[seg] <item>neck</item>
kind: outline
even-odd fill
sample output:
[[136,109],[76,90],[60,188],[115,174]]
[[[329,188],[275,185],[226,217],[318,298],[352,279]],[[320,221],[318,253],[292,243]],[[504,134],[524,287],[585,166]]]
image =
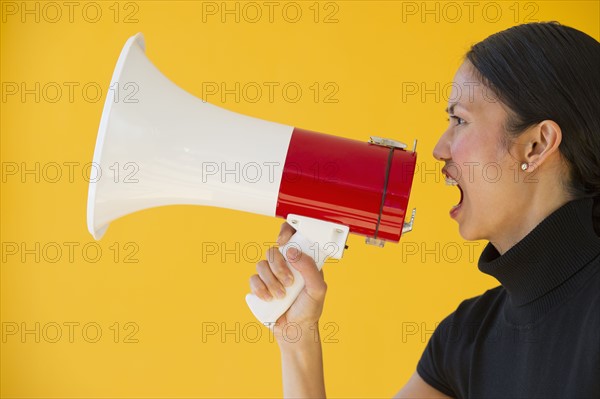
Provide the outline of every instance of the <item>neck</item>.
[[517,211],[515,214],[511,229],[504,229],[500,231],[493,237],[487,239],[496,249],[500,255],[502,255],[529,234],[539,223],[568,202],[574,199],[563,190],[560,184],[555,184],[546,190],[532,190],[528,192],[522,197],[520,201],[515,201]]
[[587,198],[569,202],[541,222],[525,237],[502,256],[492,245],[487,245],[480,257],[478,264],[479,270],[496,278],[503,286],[509,296],[509,306],[506,314],[515,323],[531,322],[544,314],[553,306],[571,295],[598,270],[598,261],[600,254],[600,239],[594,232],[592,218],[593,199]]

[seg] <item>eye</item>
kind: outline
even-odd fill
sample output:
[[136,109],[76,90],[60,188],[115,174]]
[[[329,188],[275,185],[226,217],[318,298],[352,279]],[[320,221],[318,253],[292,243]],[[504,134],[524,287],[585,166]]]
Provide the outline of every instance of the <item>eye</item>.
[[465,123],[465,120],[455,115],[449,115],[448,121],[450,121],[450,119],[452,119],[456,121],[456,125],[461,125]]

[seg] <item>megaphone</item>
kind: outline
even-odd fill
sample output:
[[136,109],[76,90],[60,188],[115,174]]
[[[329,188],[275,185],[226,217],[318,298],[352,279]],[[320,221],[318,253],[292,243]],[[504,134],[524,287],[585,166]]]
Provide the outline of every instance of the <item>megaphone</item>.
[[[416,140],[412,151],[399,141],[377,137],[365,142],[314,132],[239,114],[208,103],[186,92],[167,79],[146,56],[143,36],[139,33],[127,41],[118,59],[105,102],[96,143],[88,193],[87,218],[88,229],[95,239],[100,239],[115,219],[143,209],[176,204],[211,206],[285,218],[296,230],[289,242],[280,249],[285,258],[287,248],[294,246],[314,259],[320,270],[327,258],[341,259],[349,232],[365,236],[367,243],[382,246],[385,241],[398,242],[403,232],[411,231],[415,214],[414,208],[407,222],[407,209],[416,163]],[[246,300],[253,314],[265,325],[270,326],[289,308],[304,287],[302,275],[287,263],[295,278],[284,298],[264,301],[252,294],[247,295]],[[124,171],[122,178],[109,177],[107,171],[117,169]],[[135,95],[121,96],[119,91],[129,85]]]

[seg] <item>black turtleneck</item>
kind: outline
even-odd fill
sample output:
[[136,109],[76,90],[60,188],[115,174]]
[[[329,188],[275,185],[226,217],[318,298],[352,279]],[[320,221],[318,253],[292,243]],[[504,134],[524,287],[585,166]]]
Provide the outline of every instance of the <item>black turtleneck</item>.
[[502,255],[489,243],[482,252],[478,266],[481,271],[496,278],[502,285],[486,292],[480,296],[463,301],[455,311],[441,322],[432,336],[417,366],[418,373],[429,385],[450,396],[464,398],[600,398],[600,239],[594,232],[592,221],[593,199],[581,199],[567,203],[546,218],[525,237]]

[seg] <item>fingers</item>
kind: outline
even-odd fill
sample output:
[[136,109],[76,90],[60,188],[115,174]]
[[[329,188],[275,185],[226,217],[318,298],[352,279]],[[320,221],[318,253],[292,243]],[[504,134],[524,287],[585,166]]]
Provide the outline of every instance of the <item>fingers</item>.
[[281,246],[288,242],[291,237],[296,231],[289,223],[285,222],[281,224],[281,227],[280,232],[278,237],[277,240],[278,245]]
[[312,258],[293,247],[289,247],[286,254],[288,260],[292,266],[301,273],[305,281],[305,287],[309,296],[318,301],[322,301],[325,296],[327,288],[322,271],[317,268],[316,264]]
[[[252,293],[264,300],[271,300],[274,298],[283,298],[286,294],[285,287],[291,286],[294,280],[293,275],[284,258],[278,248],[272,247],[267,250],[267,260],[262,260],[257,263],[256,268],[258,275],[253,275],[250,280],[250,285]],[[283,223],[278,241],[284,243],[288,241],[295,231],[289,224]]]
[[[283,298],[286,294],[285,287],[292,286],[294,279],[293,275],[279,249],[273,247],[268,249],[267,254],[267,260],[262,260],[258,262],[256,267],[258,274],[251,277],[250,284],[252,292],[263,300],[271,300],[274,298]],[[294,248],[288,248],[287,256],[291,265],[303,275],[305,282],[306,293],[316,301],[322,301],[325,296],[327,286],[324,280],[323,272],[318,269],[313,259]],[[288,242],[292,236],[297,231],[289,224],[285,221],[281,226],[277,242],[281,246]]]
[[273,273],[281,283],[286,287],[292,286],[293,280],[293,275],[279,249],[274,247],[272,247],[267,250],[267,260],[271,269]]
[[272,300],[273,298],[268,289],[262,280],[259,275],[256,274],[251,276],[250,281],[251,292],[263,300],[268,301]]
[[262,260],[257,263],[256,268],[259,276],[262,280],[265,285],[272,296],[276,298],[283,298],[285,295],[285,290],[282,284],[273,273],[269,264],[266,260]]

